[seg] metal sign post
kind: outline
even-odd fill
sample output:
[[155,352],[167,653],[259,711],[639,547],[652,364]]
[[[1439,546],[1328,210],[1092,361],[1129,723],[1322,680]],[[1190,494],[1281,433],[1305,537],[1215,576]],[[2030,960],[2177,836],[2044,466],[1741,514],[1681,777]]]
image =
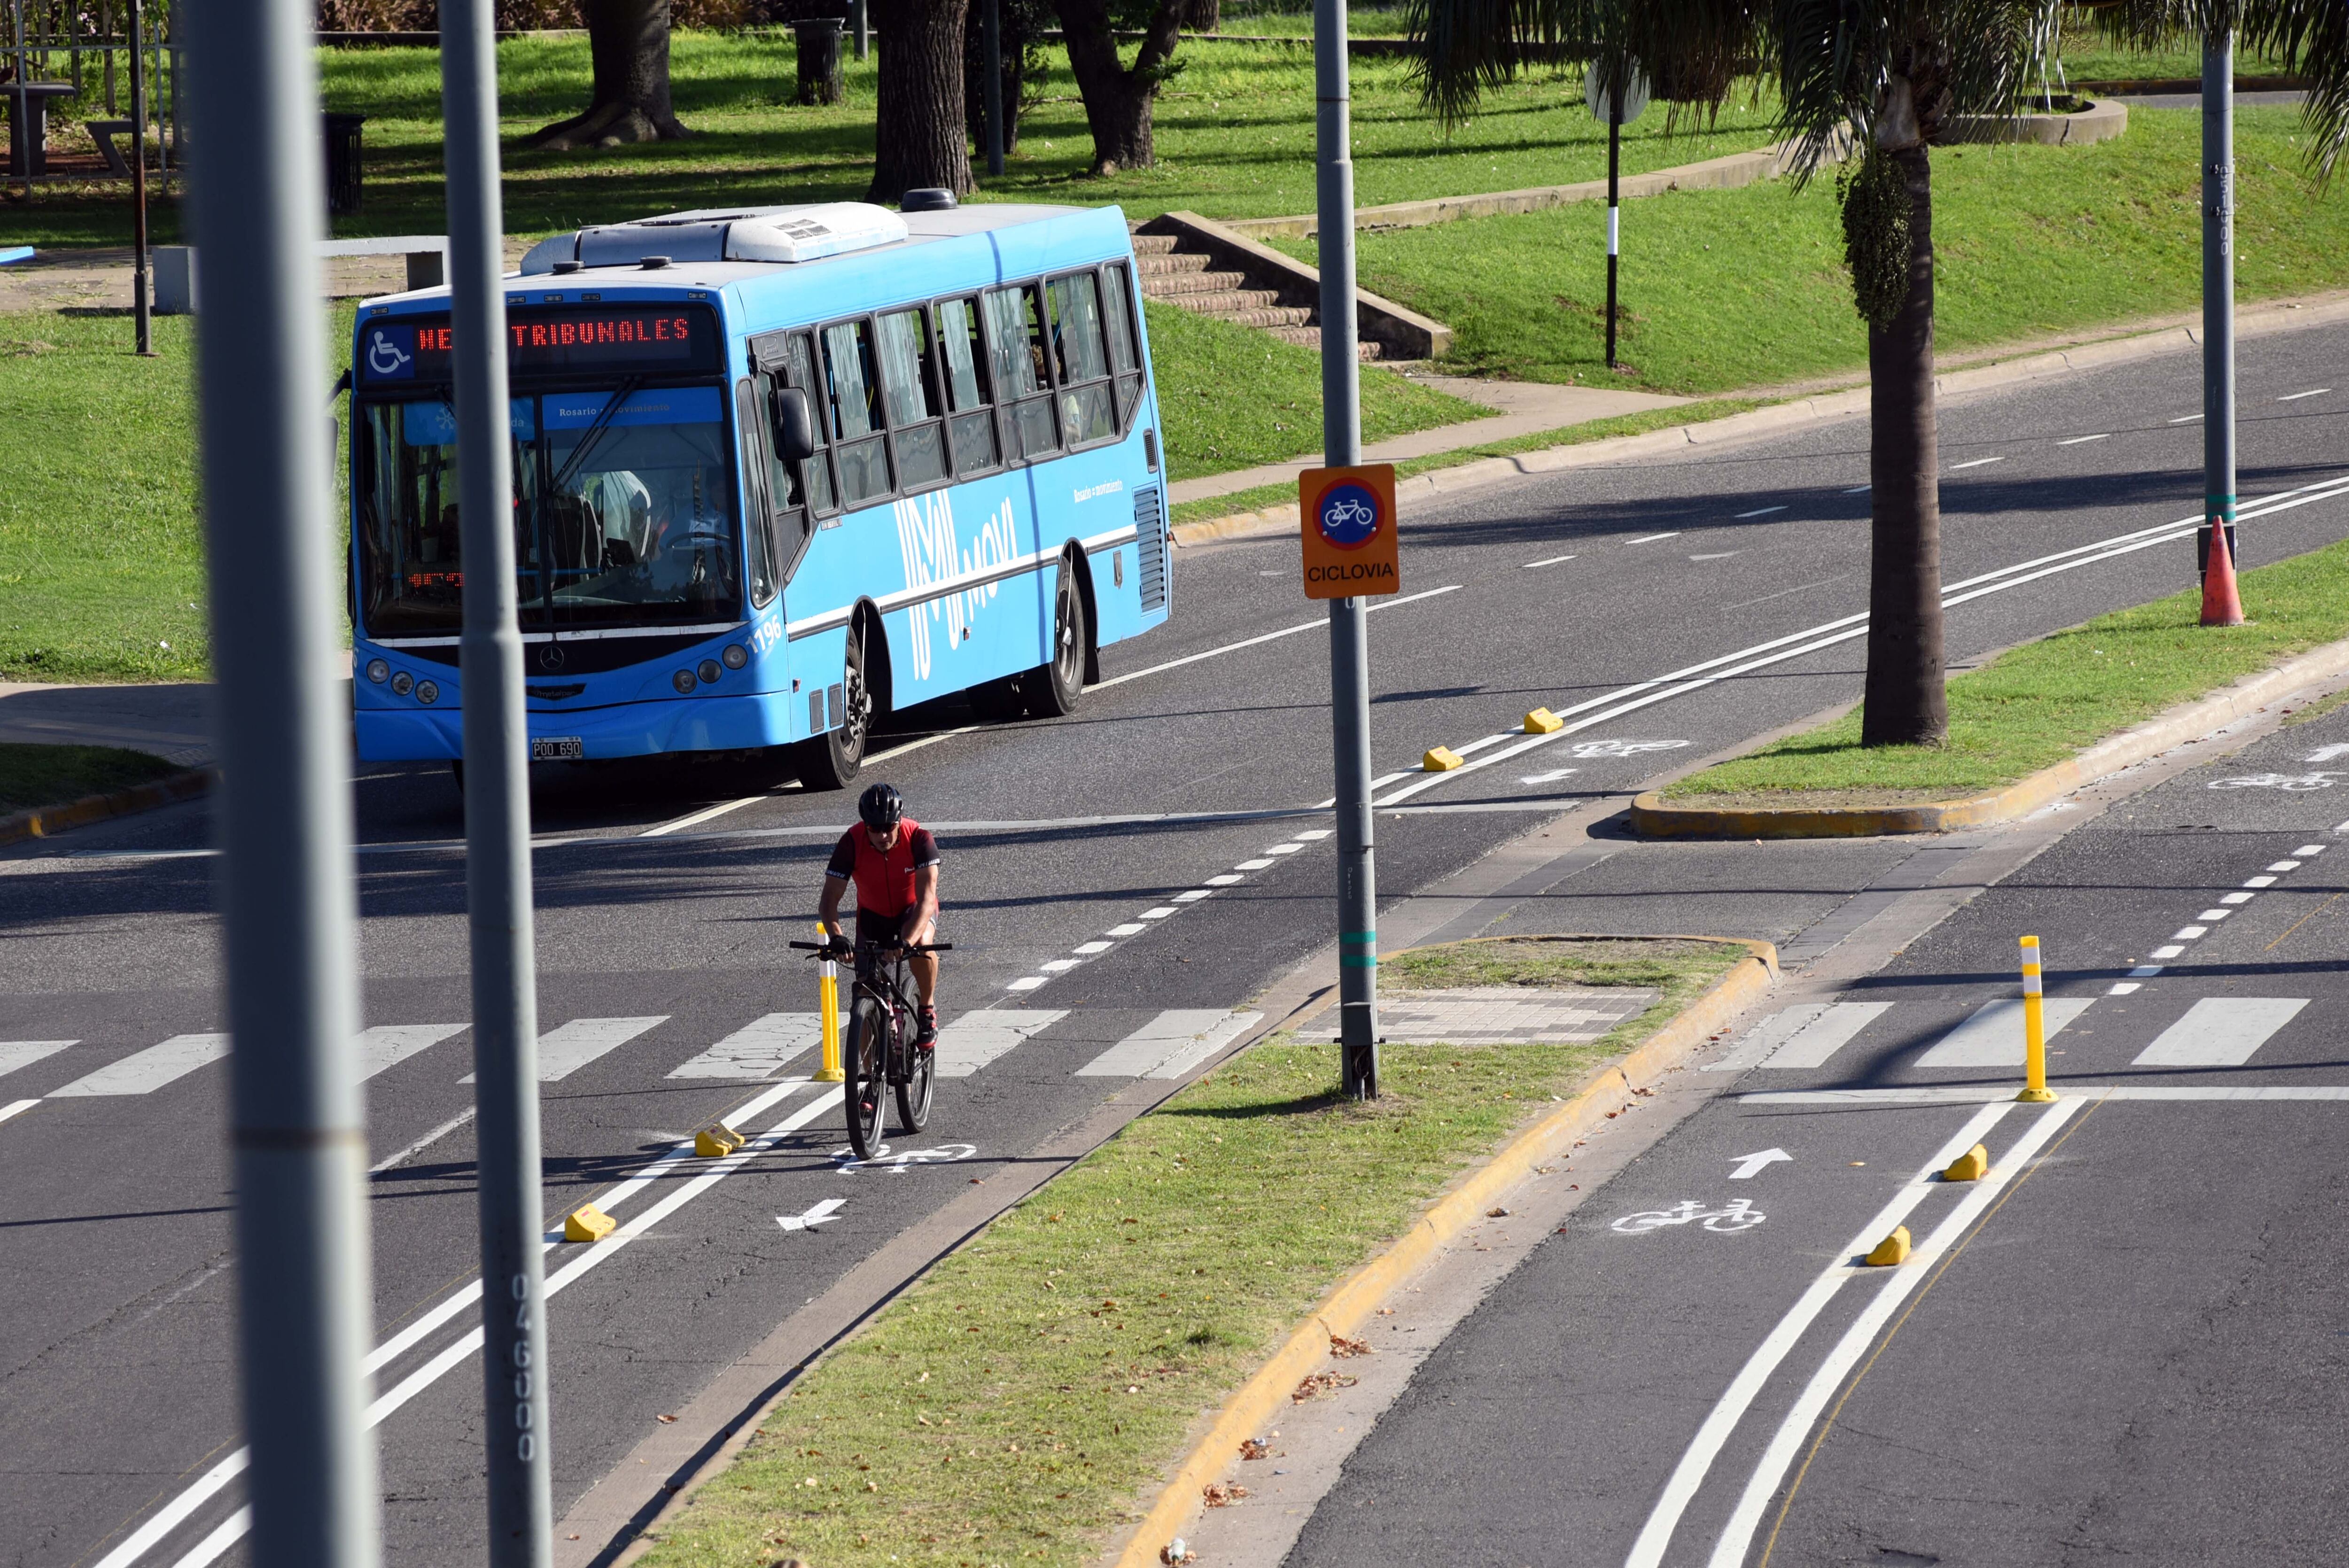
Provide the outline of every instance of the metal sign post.
[[[1362,1100],[1377,1098],[1375,858],[1370,802],[1369,680],[1365,602],[1358,595],[1330,600],[1336,835],[1338,849],[1341,1071],[1345,1093]],[[1357,464],[1361,449],[1347,7],[1342,0],[1314,0],[1317,97],[1317,204],[1319,260],[1319,347],[1321,355],[1325,464],[1335,469]]]
[[545,1312],[527,746],[517,608],[499,154],[496,64],[491,0],[440,0],[446,174],[460,486],[460,557],[466,571],[460,639],[468,893],[476,1080],[489,1559],[494,1568],[548,1568],[552,1549]]
[[132,128],[131,172],[133,201],[135,351],[139,356],[153,356],[150,299],[148,212],[144,134],[148,118],[140,43],[142,36],[140,0],[129,0],[129,23],[132,42],[129,67],[129,85]]
[[1647,105],[1648,85],[1627,59],[1617,58],[1602,66],[1595,61],[1586,73],[1586,100],[1593,115],[1609,128],[1607,225],[1607,294],[1604,360],[1610,370],[1617,367],[1619,210],[1619,144],[1621,126],[1638,118]]
[[379,1486],[366,1413],[372,1395],[363,1363],[373,1332],[363,1105],[354,1046],[358,1031],[348,694],[338,676],[343,595],[320,408],[325,353],[318,250],[324,225],[313,11],[309,0],[250,0],[202,9],[188,36],[196,116],[203,128],[191,188],[193,226],[210,263],[196,360],[222,779],[216,800],[231,1068],[238,1331],[254,1568],[371,1568],[378,1561]]
[[2235,381],[2232,224],[2233,196],[2231,35],[2207,36],[2203,57],[2201,106],[2202,139],[2205,514],[2198,533],[2198,573],[2208,569],[2212,528],[2227,527],[2230,561],[2240,563],[2239,535],[2236,528]]

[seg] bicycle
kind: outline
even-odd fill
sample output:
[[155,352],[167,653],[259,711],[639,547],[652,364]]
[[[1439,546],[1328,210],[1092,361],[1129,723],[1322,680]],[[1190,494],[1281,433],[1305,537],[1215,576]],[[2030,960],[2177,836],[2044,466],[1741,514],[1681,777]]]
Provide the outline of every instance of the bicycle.
[[851,948],[846,944],[791,942],[788,946],[828,957],[854,956],[856,966],[851,1002],[843,1027],[843,1103],[851,1144],[858,1160],[873,1160],[880,1146],[884,1093],[893,1088],[902,1131],[921,1132],[932,1109],[935,1073],[934,1050],[916,1050],[911,1042],[916,1027],[916,1006],[905,995],[905,960],[914,954],[950,951],[953,944],[864,943]]

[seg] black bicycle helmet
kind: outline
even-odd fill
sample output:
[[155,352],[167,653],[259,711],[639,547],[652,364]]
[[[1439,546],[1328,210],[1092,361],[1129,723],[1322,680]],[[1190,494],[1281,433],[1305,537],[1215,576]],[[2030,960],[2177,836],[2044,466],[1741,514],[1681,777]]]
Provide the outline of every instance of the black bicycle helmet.
[[892,828],[902,820],[905,811],[902,797],[892,785],[877,782],[864,791],[859,800],[858,810],[861,820],[869,828],[878,831]]

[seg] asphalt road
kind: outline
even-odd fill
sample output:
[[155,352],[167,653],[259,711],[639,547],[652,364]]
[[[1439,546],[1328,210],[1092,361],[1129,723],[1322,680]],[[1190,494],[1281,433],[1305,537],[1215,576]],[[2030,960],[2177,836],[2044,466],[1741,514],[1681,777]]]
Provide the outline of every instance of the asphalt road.
[[[843,800],[786,790],[745,799],[714,773],[550,773],[536,792],[541,1020],[577,1068],[543,1088],[549,1215],[601,1194],[630,1240],[549,1256],[557,1516],[771,1327],[914,1222],[1079,1121],[1134,1078],[1079,1072],[1121,1040],[1211,1027],[1329,941],[1327,674],[1319,616],[1299,598],[1294,542],[1265,540],[1184,552],[1170,625],[1104,655],[1106,682],[1071,721],[974,728],[955,710],[901,715],[900,753],[876,765],[944,840],[951,962],[941,1002],[969,1075],[941,1082],[937,1116],[901,1170],[844,1169],[835,1105],[790,1078],[810,1064],[783,1015],[812,1011],[812,983],[780,944],[803,932]],[[236,1454],[222,1064],[163,1078],[150,1050],[221,1028],[205,823],[193,809],[132,820],[0,859],[0,1037],[74,1044],[0,1057],[0,1318],[13,1329],[0,1393],[2,1563],[117,1567],[239,1561],[235,1480],[206,1480]],[[1547,818],[1856,695],[1863,645],[1832,641],[1866,603],[1866,430],[1856,421],[1691,459],[1571,471],[1467,497],[1406,520],[1402,595],[1371,617],[1384,897],[1421,889]],[[477,1383],[461,1344],[474,1259],[459,801],[445,770],[378,767],[357,780],[365,1009],[385,1066],[370,1081],[375,1280],[388,1561],[403,1567],[481,1559]],[[2185,584],[2191,547],[2172,536],[2199,504],[2198,361],[2173,356],[1944,407],[1945,580],[1992,579],[1949,617],[1953,663]],[[2331,392],[2347,333],[2260,337],[2242,347],[2241,491],[2283,499],[2241,529],[2247,565],[2304,551],[2349,533],[2344,389]],[[722,1172],[661,1160],[683,1134],[755,1099],[771,1147]],[[1951,1113],[1910,1107],[1864,1119],[1889,1159],[1910,1161]],[[1573,717],[1568,731],[1520,754],[1497,738],[1537,704]],[[1682,925],[1700,886],[1678,901],[1618,901],[1627,928]],[[1435,779],[1411,770],[1439,740],[1479,765]],[[732,1041],[740,1078],[676,1075]],[[835,1219],[794,1230],[775,1222],[836,1198]],[[54,1097],[95,1071],[113,1092]]]
[[[2348,710],[2326,712],[2115,806],[2064,837],[1826,1004],[1775,1015],[1729,1047],[1719,1094],[1595,1192],[1443,1345],[1350,1459],[1287,1559],[1292,1566],[1452,1562],[1468,1564],[2321,1563],[2339,1562],[2349,1497],[2334,1458],[2348,1409],[2337,1281],[2349,1261],[2349,1182],[2337,1154],[2349,1126],[2349,873]],[[2044,943],[2053,1106],[2019,1105],[2018,938]],[[1856,1264],[1897,1222],[1920,1249],[1898,1270]],[[1979,1140],[1992,1157],[1989,1180],[1948,1183],[1932,1173]]]

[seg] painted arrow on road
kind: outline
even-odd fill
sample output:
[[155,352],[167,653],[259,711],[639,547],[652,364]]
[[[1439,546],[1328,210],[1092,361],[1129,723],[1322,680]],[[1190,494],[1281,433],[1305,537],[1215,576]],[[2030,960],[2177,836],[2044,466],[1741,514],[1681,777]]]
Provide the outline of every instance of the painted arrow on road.
[[1736,1167],[1730,1174],[1729,1180],[1751,1180],[1772,1163],[1792,1161],[1793,1157],[1782,1149],[1773,1149],[1736,1158]]
[[833,1198],[820,1201],[800,1215],[777,1217],[778,1225],[786,1232],[807,1230],[835,1220],[841,1217],[834,1212],[844,1206],[845,1199]]

